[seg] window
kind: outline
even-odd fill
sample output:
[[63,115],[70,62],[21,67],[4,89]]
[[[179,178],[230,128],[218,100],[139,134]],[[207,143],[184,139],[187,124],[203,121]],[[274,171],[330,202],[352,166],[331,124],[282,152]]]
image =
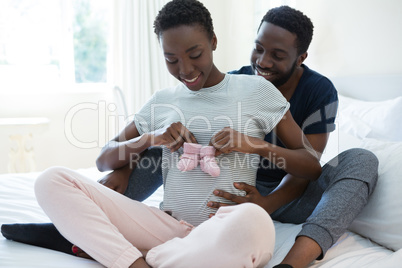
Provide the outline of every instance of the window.
[[108,54],[110,10],[112,1],[104,0],[1,0],[0,7],[0,91],[15,92],[20,93],[36,91],[73,90],[75,85],[83,84],[88,85],[105,85],[108,80]]

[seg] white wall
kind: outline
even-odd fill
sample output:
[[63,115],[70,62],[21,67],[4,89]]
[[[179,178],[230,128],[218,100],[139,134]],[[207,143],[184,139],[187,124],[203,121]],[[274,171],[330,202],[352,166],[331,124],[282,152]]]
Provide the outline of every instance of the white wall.
[[[45,126],[30,127],[0,126],[0,173],[6,173],[9,157],[10,148],[18,149],[17,144],[9,139],[10,135],[32,133],[34,139],[26,144],[28,148],[33,147],[36,164],[36,170],[40,171],[50,166],[59,165],[75,168],[84,168],[94,166],[94,162],[101,148],[107,140],[111,139],[117,130],[111,130],[107,123],[117,116],[112,117],[113,113],[108,106],[113,98],[110,92],[96,92],[92,93],[72,93],[50,94],[29,94],[20,95],[14,94],[0,95],[0,117],[4,118],[11,117],[47,117],[51,122]],[[66,137],[66,130],[71,135]]]
[[[285,1],[309,16],[315,26],[313,39],[306,62],[309,66],[330,77],[339,76],[397,74],[402,74],[402,65],[400,61],[402,57],[402,0],[324,0],[307,0]],[[214,24],[220,45],[215,54],[216,65],[223,71],[233,70],[249,63],[249,58],[255,37],[256,21],[260,20],[267,10],[257,10],[261,6],[278,5],[282,1],[272,0],[222,0],[218,1],[210,0],[201,0],[210,10],[214,20]]]
[[213,19],[214,26],[218,41],[217,49],[214,55],[215,65],[223,72],[225,72],[236,69],[249,63],[250,56],[256,32],[254,25],[254,0],[243,0],[201,0],[209,10]]
[[302,0],[296,2],[296,8],[302,11],[311,18],[315,26],[315,31],[307,63],[327,76],[377,75],[388,74],[402,74],[402,66],[400,62],[402,58],[402,1],[398,0],[328,0],[324,1],[316,0]]

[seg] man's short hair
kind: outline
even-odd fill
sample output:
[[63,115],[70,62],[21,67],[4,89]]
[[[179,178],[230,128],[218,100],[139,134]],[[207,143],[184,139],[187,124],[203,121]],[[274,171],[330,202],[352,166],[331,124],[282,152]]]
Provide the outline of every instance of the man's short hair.
[[296,43],[299,56],[307,51],[312,39],[314,26],[309,18],[301,12],[288,6],[281,6],[269,10],[264,16],[258,29],[259,30],[263,22],[270,23],[285,29],[290,32],[296,34],[297,38]]

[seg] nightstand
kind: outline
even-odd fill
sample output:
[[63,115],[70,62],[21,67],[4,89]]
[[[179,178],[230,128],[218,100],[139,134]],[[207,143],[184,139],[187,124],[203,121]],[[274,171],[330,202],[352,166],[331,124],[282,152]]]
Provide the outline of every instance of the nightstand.
[[6,132],[9,136],[11,143],[9,152],[8,173],[14,173],[31,172],[35,171],[36,165],[34,154],[33,142],[34,134],[38,133],[48,125],[50,121],[48,118],[38,117],[33,117],[31,118],[0,118],[0,127],[6,129]]

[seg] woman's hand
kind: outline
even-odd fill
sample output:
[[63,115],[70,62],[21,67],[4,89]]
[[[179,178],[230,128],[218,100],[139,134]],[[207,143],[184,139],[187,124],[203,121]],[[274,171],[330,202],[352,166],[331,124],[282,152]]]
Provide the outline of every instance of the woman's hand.
[[211,138],[210,145],[214,146],[216,150],[216,157],[222,153],[230,153],[234,151],[245,153],[254,153],[256,148],[261,145],[262,140],[252,137],[248,136],[233,129],[229,127],[225,127]]
[[184,142],[193,143],[198,143],[194,135],[180,122],[176,122],[165,128],[151,132],[151,140],[152,138],[151,145],[156,146],[164,145],[172,151],[176,151],[182,146]]

